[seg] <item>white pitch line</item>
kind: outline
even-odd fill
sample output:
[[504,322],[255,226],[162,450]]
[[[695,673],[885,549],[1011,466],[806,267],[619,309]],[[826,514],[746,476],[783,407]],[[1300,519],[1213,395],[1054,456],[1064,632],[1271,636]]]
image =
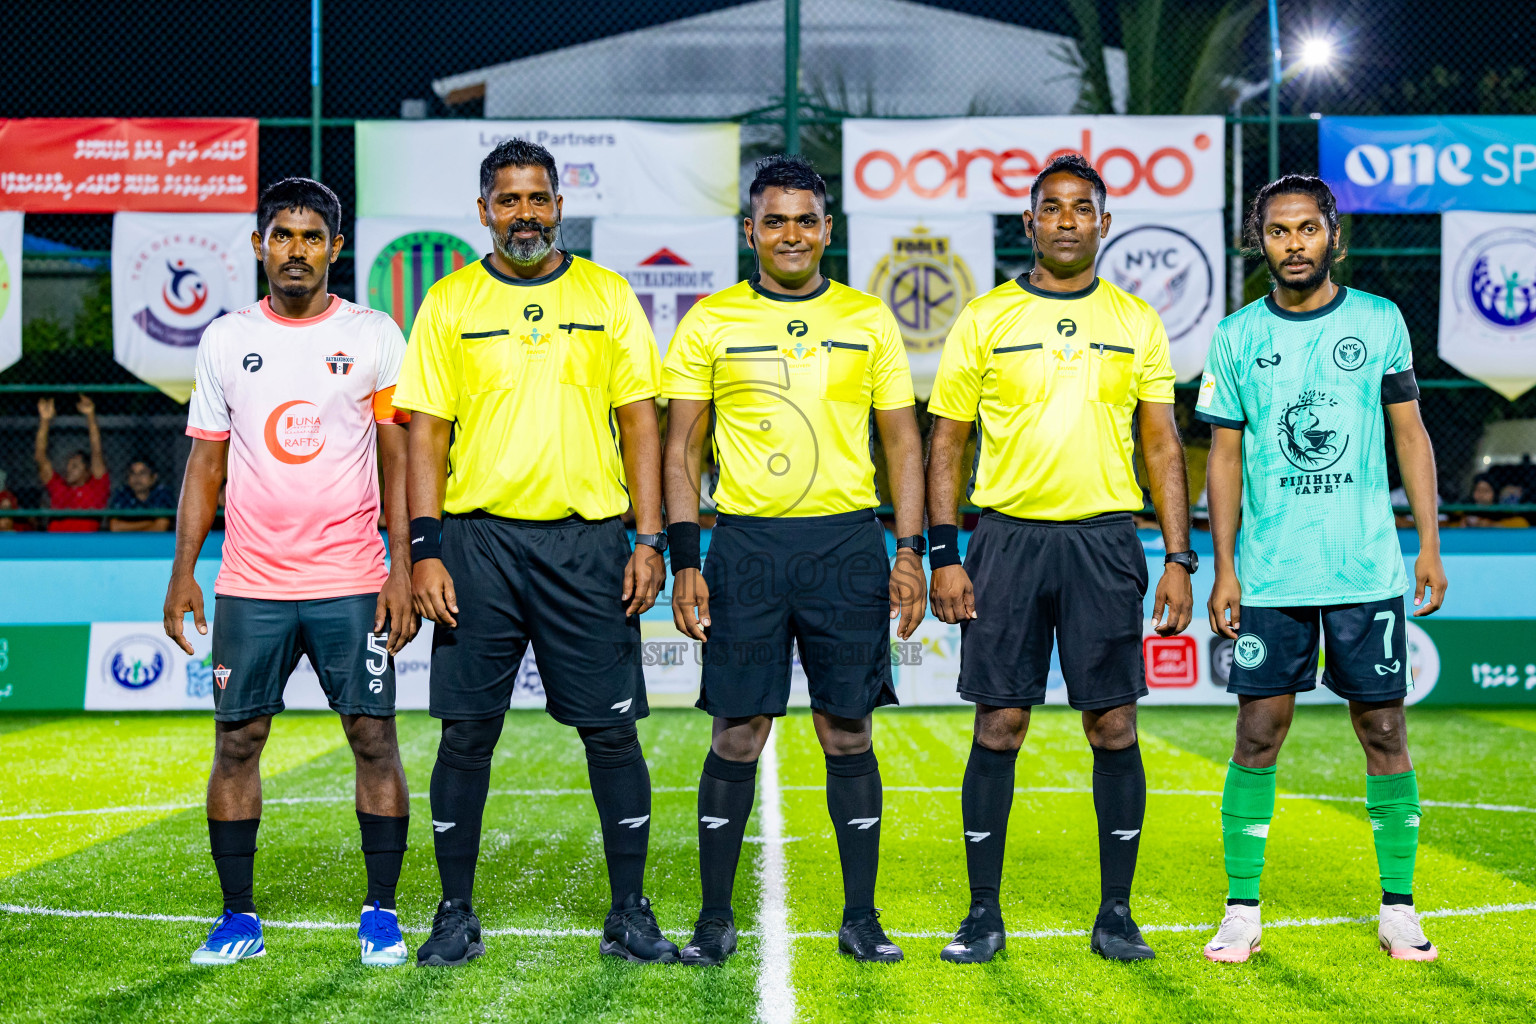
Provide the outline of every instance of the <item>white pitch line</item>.
[[759,819],[763,841],[759,865],[761,897],[759,923],[762,936],[758,985],[758,1015],[762,1024],[792,1024],[795,1016],[796,1000],[790,973],[790,944],[786,895],[783,814],[779,777],[777,734],[776,730],[770,732],[759,761],[759,776],[762,792]]

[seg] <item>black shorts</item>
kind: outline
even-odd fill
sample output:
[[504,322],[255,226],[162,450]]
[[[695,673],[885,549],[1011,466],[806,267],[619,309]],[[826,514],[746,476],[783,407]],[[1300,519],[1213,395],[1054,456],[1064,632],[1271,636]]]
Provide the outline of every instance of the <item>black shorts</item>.
[[791,689],[792,642],[796,642],[808,681],[811,707],[837,717],[863,719],[879,706],[898,703],[892,682],[888,592],[890,571],[883,526],[870,510],[822,516],[773,518],[719,514],[702,572],[710,590],[708,640],[702,648],[701,694],[696,706],[719,718],[785,714]]
[[387,632],[373,633],[378,593],[368,593],[326,599],[283,601],[216,595],[212,640],[215,718],[219,721],[240,721],[284,711],[283,690],[302,655],[308,655],[332,709],[341,714],[387,717],[395,716],[395,672],[393,658],[387,654]]
[[551,717],[566,725],[599,728],[631,722],[648,714],[640,657],[641,635],[638,616],[626,616],[622,595],[631,547],[620,519],[535,521],[512,520],[483,514],[443,517],[442,560],[453,581],[459,609],[456,628],[435,626],[430,679],[430,714],[439,719],[460,720],[496,718],[508,709],[521,661],[531,640]]
[[974,587],[976,618],[962,623],[962,647],[958,691],[964,700],[999,707],[1030,707],[1045,701],[1053,638],[1057,643],[1070,706],[1079,710],[1100,710],[1131,703],[1147,694],[1142,646],[1143,600],[1148,583],[1146,557],[1130,513],[1113,513],[1076,521],[1023,520],[987,510],[970,539],[965,565]]
[[1344,700],[1378,703],[1405,698],[1411,686],[1407,649],[1404,599],[1400,596],[1366,603],[1321,606],[1265,607],[1241,606],[1239,617],[1241,630],[1234,644],[1227,692],[1250,696],[1269,696],[1309,691],[1316,688],[1320,636],[1325,650],[1323,684]]

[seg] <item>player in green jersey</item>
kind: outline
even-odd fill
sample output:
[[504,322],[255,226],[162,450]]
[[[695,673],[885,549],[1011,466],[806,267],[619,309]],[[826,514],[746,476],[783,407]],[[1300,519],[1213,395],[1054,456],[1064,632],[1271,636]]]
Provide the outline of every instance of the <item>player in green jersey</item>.
[[[1326,649],[1324,684],[1348,701],[1351,720],[1366,755],[1366,795],[1383,891],[1378,934],[1381,947],[1398,959],[1433,960],[1438,952],[1424,936],[1410,895],[1421,813],[1416,778],[1406,745],[1404,699],[1411,687],[1403,597],[1408,585],[1389,498],[1382,409],[1391,422],[1398,463],[1419,533],[1414,617],[1433,613],[1445,599],[1446,579],[1439,552],[1434,455],[1420,416],[1409,335],[1398,308],[1388,300],[1333,283],[1330,268],[1340,257],[1335,197],[1319,178],[1289,174],[1261,188],[1246,222],[1247,244],[1261,250],[1276,286],[1271,294],[1224,319],[1216,329],[1195,413],[1213,426],[1207,492],[1217,566],[1208,610],[1212,631],[1235,641],[1228,690],[1239,695],[1236,741],[1223,795],[1222,820],[1229,893],[1223,924],[1204,952],[1213,961],[1242,962],[1260,946],[1259,882],[1276,793],[1276,759],[1294,714],[1295,694],[1316,687],[1319,641]],[[1243,526],[1239,561],[1233,553],[1240,521]]]

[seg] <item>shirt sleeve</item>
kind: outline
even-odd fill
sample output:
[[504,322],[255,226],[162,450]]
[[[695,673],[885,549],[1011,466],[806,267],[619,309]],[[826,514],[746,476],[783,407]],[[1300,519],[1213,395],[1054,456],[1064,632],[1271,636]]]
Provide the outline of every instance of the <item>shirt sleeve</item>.
[[410,341],[403,354],[392,402],[394,408],[423,412],[444,419],[453,420],[456,416],[461,387],[457,365],[461,357],[450,316],[443,306],[440,289],[434,286],[425,297],[413,323]]
[[1232,350],[1235,332],[1223,322],[1217,326],[1208,355],[1206,367],[1200,385],[1195,414],[1196,418],[1216,425],[1240,430],[1246,421],[1242,408],[1238,377]]
[[1143,348],[1141,368],[1137,378],[1137,397],[1139,401],[1170,405],[1174,400],[1175,373],[1171,365],[1170,346],[1165,327],[1160,317],[1154,312],[1149,310],[1145,344]]
[[406,349],[406,342],[398,327],[392,320],[380,314],[379,338],[377,354],[377,374],[373,402],[373,412],[376,423],[408,423],[409,412],[395,408],[393,399]]
[[944,344],[928,407],[930,414],[961,422],[972,422],[976,417],[981,391],[981,383],[985,368],[982,361],[979,328],[972,310],[968,305],[951,329]]
[[873,370],[872,405],[877,411],[904,408],[914,404],[915,398],[905,344],[893,314],[882,302],[878,309],[879,323]]
[[625,281],[618,285],[614,303],[615,311],[613,329],[608,333],[613,347],[608,387],[611,406],[618,407],[655,396],[660,392],[661,361],[650,323],[633,290]]
[[662,366],[662,396],[668,399],[709,400],[713,398],[713,368],[708,337],[708,319],[701,306],[696,304],[686,314],[677,327]]
[[1413,365],[1413,355],[1410,335],[1400,311],[1394,307],[1394,325],[1387,344],[1381,384],[1381,405],[1397,404],[1419,400],[1420,394]]
[[231,421],[224,391],[218,340],[220,326],[216,321],[204,331],[197,350],[192,393],[189,404],[187,434],[195,438],[213,441],[226,440],[230,435]]

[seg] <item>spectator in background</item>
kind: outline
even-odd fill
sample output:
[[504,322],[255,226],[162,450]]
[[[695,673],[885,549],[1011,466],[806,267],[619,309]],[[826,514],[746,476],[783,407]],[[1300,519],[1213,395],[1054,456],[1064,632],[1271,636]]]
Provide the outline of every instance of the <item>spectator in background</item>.
[[[7,489],[8,476],[4,470],[0,470],[0,510],[12,510],[20,507],[18,497]],[[18,530],[18,524],[10,516],[0,517],[0,532],[14,532]]]
[[[1470,498],[1472,504],[1483,506],[1493,506],[1497,504],[1520,503],[1523,499],[1523,489],[1517,484],[1506,485],[1502,492],[1496,490],[1492,478],[1486,474],[1479,474],[1474,480]],[[1470,528],[1491,527],[1525,528],[1530,526],[1529,520],[1521,514],[1483,513],[1467,514],[1463,525]]]
[[1510,483],[1500,489],[1498,497],[1499,504],[1524,504],[1524,487],[1518,483]]
[[[175,507],[176,499],[166,487],[160,484],[158,474],[146,458],[136,458],[128,467],[125,486],[120,487],[113,496],[110,507],[115,510],[167,509]],[[111,517],[108,528],[113,532],[167,532],[172,520],[166,516],[156,517],[139,516],[135,517]]]
[[[39,426],[36,438],[35,455],[40,481],[46,489],[51,509],[106,509],[111,486],[102,452],[101,437],[93,400],[81,394],[75,408],[86,418],[90,449],[89,453],[77,450],[67,456],[62,474],[57,473],[48,455],[48,440],[55,409],[54,399],[48,398],[38,400]],[[97,532],[100,528],[99,520],[90,518],[60,518],[51,518],[48,528],[49,532]]]

